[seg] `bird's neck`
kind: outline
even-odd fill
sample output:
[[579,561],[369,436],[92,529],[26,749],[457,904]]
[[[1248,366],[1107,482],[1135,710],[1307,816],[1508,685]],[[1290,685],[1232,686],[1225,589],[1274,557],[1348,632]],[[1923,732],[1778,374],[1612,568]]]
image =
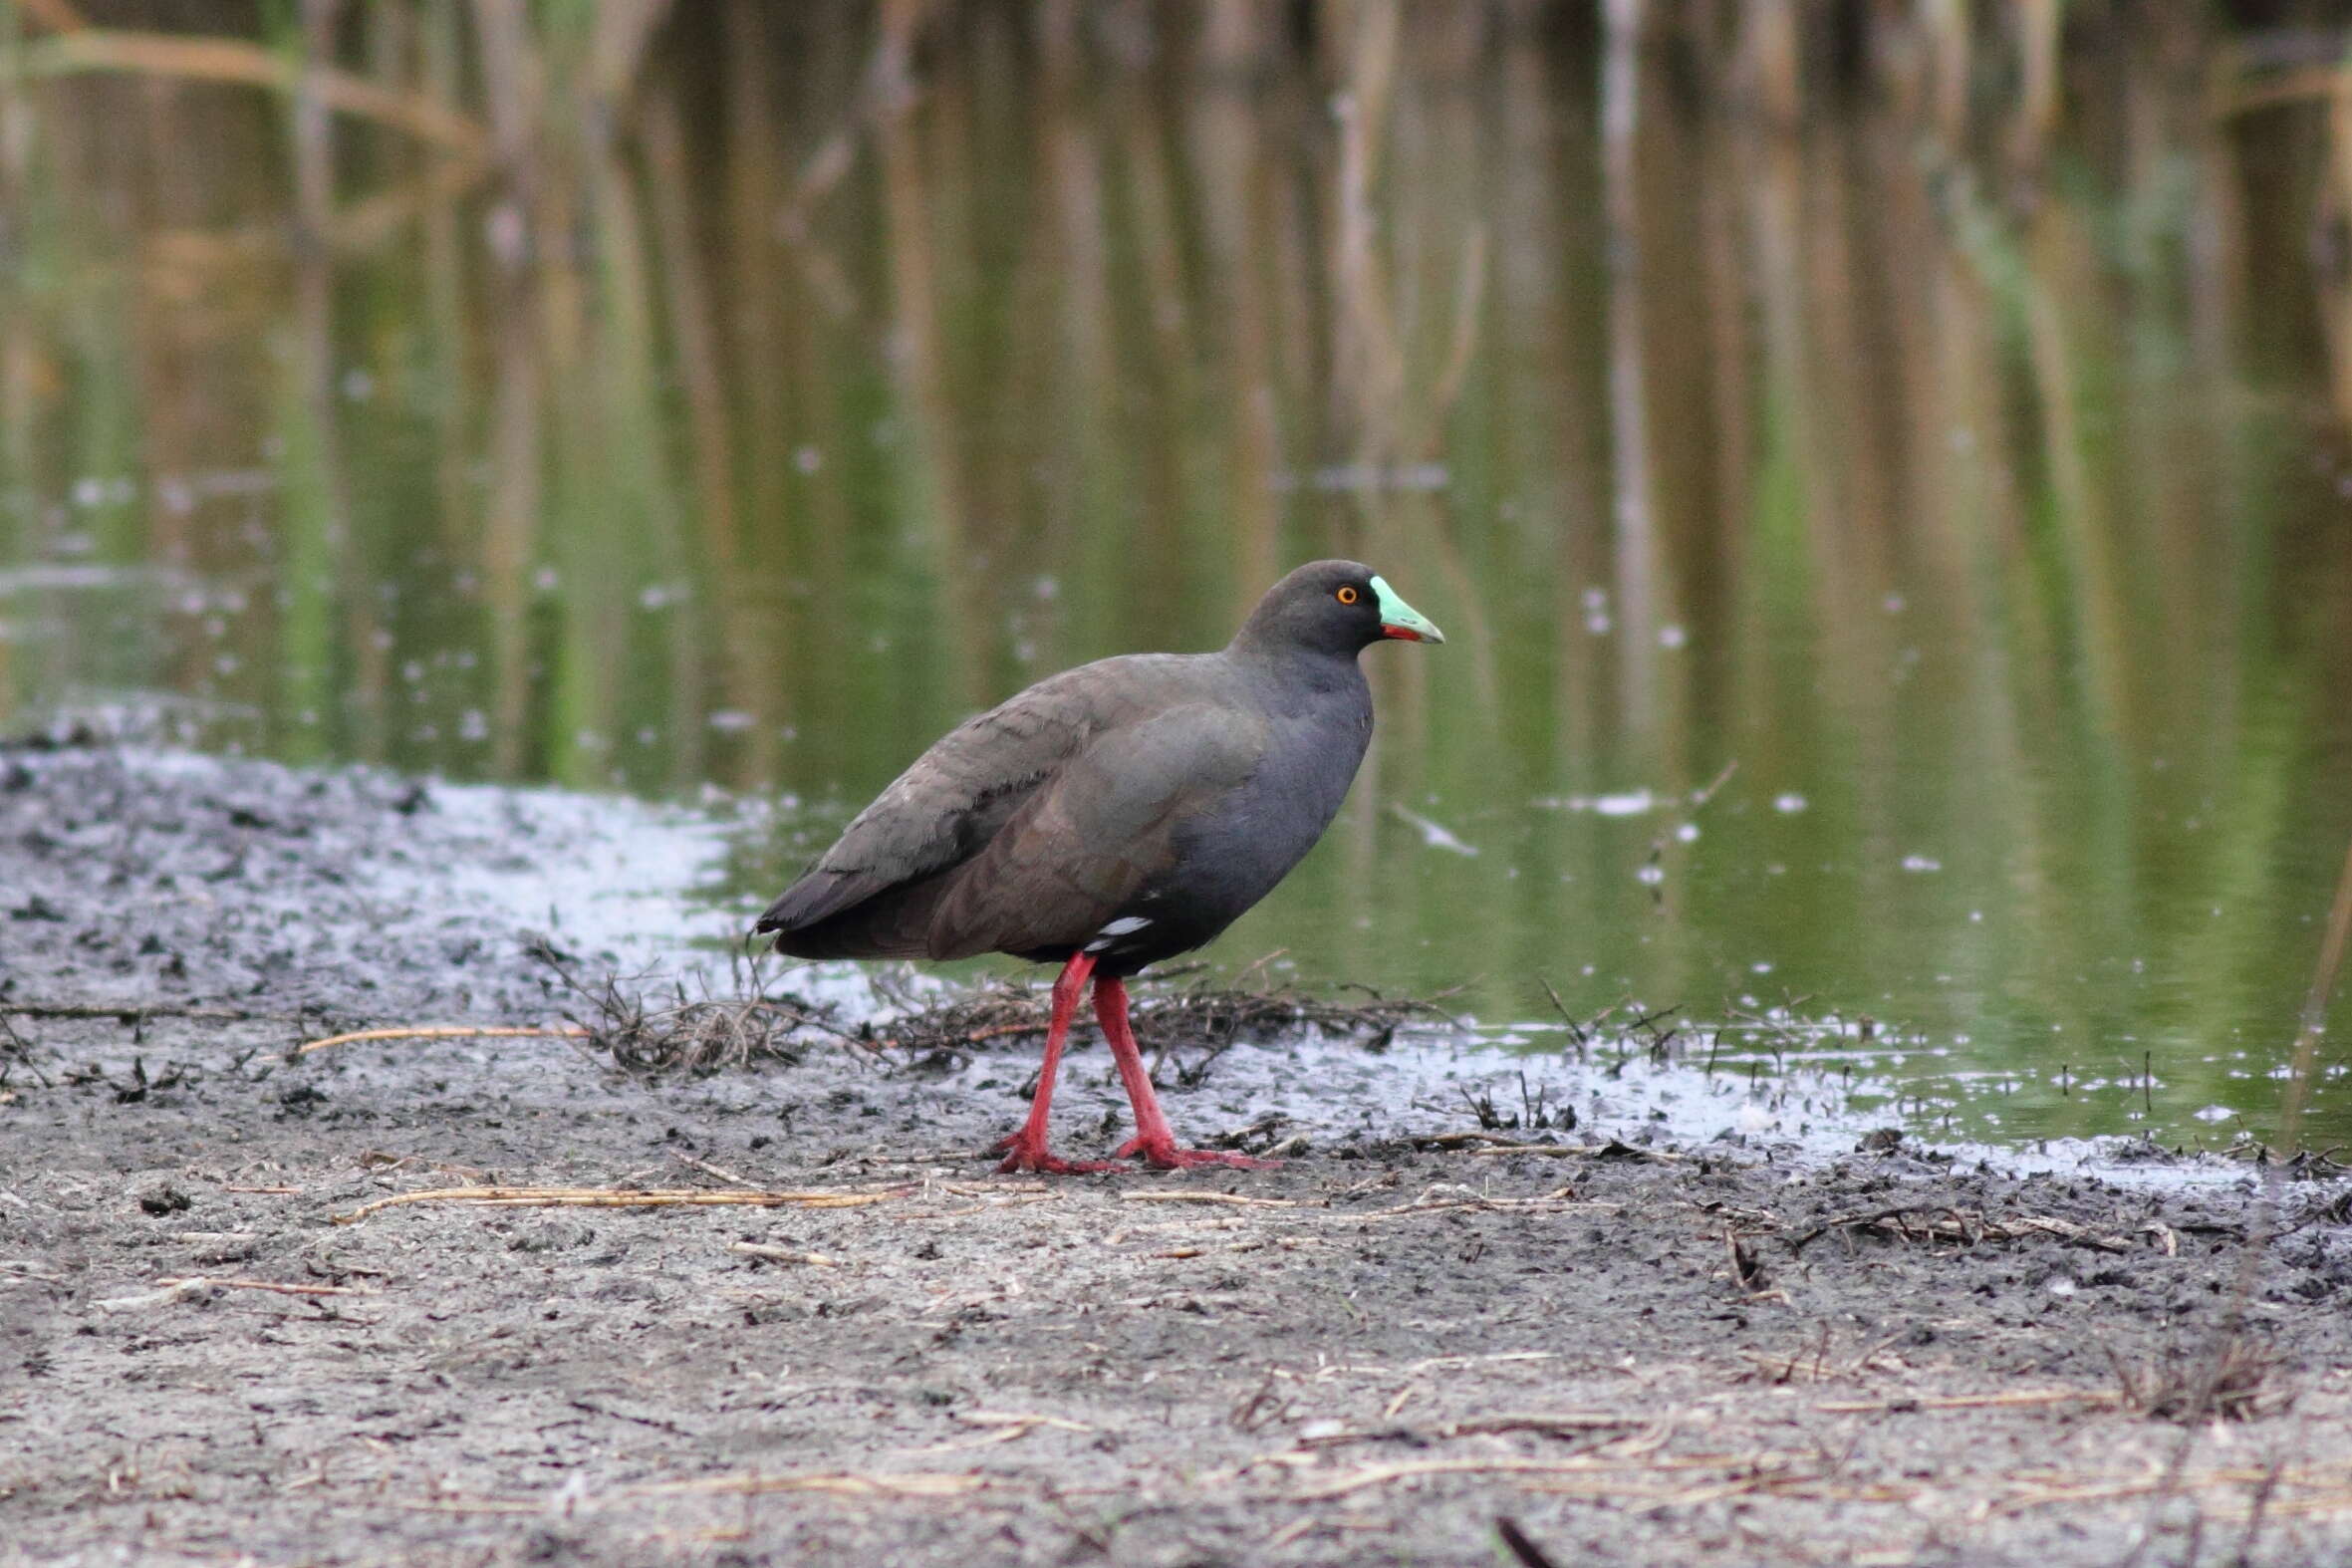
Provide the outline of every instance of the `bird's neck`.
[[1325,650],[1289,640],[1260,642],[1248,639],[1246,626],[1226,651],[1238,663],[1282,682],[1285,687],[1294,690],[1302,686],[1315,692],[1368,690],[1356,651]]

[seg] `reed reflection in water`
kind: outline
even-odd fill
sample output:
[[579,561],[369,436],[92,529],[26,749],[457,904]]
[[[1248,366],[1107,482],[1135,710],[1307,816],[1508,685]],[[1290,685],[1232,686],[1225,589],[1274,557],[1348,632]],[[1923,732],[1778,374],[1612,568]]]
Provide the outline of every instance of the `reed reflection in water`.
[[[1303,977],[1466,993],[1488,1019],[1617,1001],[1880,1018],[1913,1080],[1982,1132],[2196,1131],[2214,1106],[2262,1124],[2352,816],[2351,280],[2339,259],[2352,158],[2321,37],[2228,34],[2202,11],[2067,8],[1879,7],[1835,24],[1800,6],[1039,5],[301,4],[280,35],[195,36],[185,6],[50,3],[1,21],[0,723],[128,702],[189,740],[290,758],[682,795],[706,785],[797,805],[730,873],[747,898],[772,886],[939,730],[1043,673],[1115,651],[1213,647],[1286,564],[1325,553],[1369,558],[1449,632],[1434,657],[1370,656],[1382,732],[1332,841],[1215,951],[1238,964],[1280,946]],[[2328,1085],[2313,1136],[2352,1136],[2352,1099]]]

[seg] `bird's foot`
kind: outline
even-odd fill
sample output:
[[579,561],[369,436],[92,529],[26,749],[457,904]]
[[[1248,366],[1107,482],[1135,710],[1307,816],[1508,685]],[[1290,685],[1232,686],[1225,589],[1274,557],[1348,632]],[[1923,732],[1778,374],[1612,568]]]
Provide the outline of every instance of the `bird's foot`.
[[1185,1149],[1177,1146],[1172,1138],[1149,1141],[1140,1137],[1130,1141],[1115,1152],[1117,1159],[1141,1157],[1151,1167],[1164,1170],[1181,1170],[1208,1167],[1220,1167],[1242,1169],[1273,1169],[1282,1165],[1281,1161],[1230,1153]]
[[1054,1175],[1100,1174],[1124,1169],[1113,1161],[1068,1161],[1051,1154],[1040,1140],[1032,1145],[1016,1135],[1003,1140],[986,1150],[984,1154],[1005,1156],[997,1170],[1002,1174],[1031,1173]]

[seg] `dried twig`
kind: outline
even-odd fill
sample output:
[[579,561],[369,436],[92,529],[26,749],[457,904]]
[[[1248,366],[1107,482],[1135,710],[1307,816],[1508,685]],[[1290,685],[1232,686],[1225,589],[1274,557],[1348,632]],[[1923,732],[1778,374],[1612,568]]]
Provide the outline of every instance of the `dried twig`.
[[2135,1244],[2125,1237],[2100,1233],[2078,1223],[2053,1216],[2031,1215],[1994,1219],[1980,1211],[1934,1205],[1901,1205],[1833,1217],[1788,1240],[1792,1254],[1799,1253],[1813,1241],[1833,1231],[1853,1232],[1864,1231],[1912,1242],[1948,1241],[1967,1246],[2034,1235],[2053,1236],[2077,1245],[2108,1252],[2131,1252]]
[[98,1310],[113,1313],[162,1306],[211,1289],[241,1289],[309,1298],[375,1295],[378,1291],[357,1287],[306,1285],[231,1277],[190,1276],[158,1280],[156,1289],[132,1295],[101,1299],[92,1303]]
[[2074,1389],[2047,1389],[2039,1390],[2019,1390],[1988,1394],[1942,1396],[1900,1396],[1877,1400],[1818,1403],[1812,1408],[1826,1414],[1873,1414],[1918,1410],[1947,1410],[1992,1408],[2021,1408],[2073,1403],[2110,1408],[2120,1403],[2120,1396],[2113,1391]]
[[1309,1205],[1297,1200],[1269,1198],[1206,1190],[1172,1190],[1168,1191],[1128,1191],[1121,1194],[1122,1201],[1143,1202],[1204,1203],[1254,1207],[1291,1208],[1306,1206],[1328,1206],[1324,1204]]
[[751,1474],[721,1475],[674,1481],[646,1483],[620,1489],[620,1496],[738,1495],[809,1491],[866,1497],[957,1496],[986,1486],[988,1477],[977,1474],[929,1472],[895,1473]]
[[586,1038],[590,1031],[576,1026],[506,1026],[484,1027],[440,1026],[415,1026],[379,1028],[343,1033],[306,1041],[289,1054],[299,1056],[340,1045],[381,1040],[419,1038],[448,1039],[473,1038]]
[[766,1261],[795,1263],[828,1268],[841,1266],[841,1260],[819,1253],[744,1241],[736,1241],[728,1244],[728,1250],[733,1253]]
[[876,1190],[770,1190],[648,1189],[644,1190],[574,1187],[527,1187],[490,1185],[417,1190],[373,1200],[348,1213],[332,1215],[335,1224],[350,1224],[389,1207],[425,1202],[447,1202],[471,1206],[504,1207],[557,1206],[612,1207],[706,1206],[791,1206],[817,1208],[859,1206],[903,1196],[917,1190],[911,1184]]

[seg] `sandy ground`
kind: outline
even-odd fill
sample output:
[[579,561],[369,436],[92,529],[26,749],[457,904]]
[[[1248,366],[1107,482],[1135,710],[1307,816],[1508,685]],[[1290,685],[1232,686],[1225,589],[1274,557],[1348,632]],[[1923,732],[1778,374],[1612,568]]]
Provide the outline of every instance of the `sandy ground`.
[[[1808,1161],[1756,1141],[1649,1143],[1591,1116],[1536,1155],[1456,1137],[1429,1117],[1365,1113],[1275,1172],[1002,1178],[971,1152],[1011,1125],[1032,1057],[1016,1049],[949,1076],[888,1070],[839,1050],[749,1072],[640,1080],[555,1040],[355,1043],[289,1062],[289,1043],[334,1025],[550,1018],[511,890],[616,877],[558,800],[491,799],[378,777],[73,750],[0,752],[0,1562],[1497,1564],[1503,1518],[1552,1563],[2307,1563],[2352,1554],[2352,1258],[2339,1183],[2298,1180],[2246,1298],[2231,1421],[2172,1422],[2238,1294],[2255,1184],[2212,1166],[2030,1178],[1897,1148]],[[728,1194],[722,1202],[555,1208],[388,1198],[491,1183]],[[1110,1141],[1108,1065],[1098,1048],[1074,1055],[1062,1126],[1079,1152]],[[1168,1097],[1180,1128],[1213,1134],[1247,1113],[1217,1077]]]

